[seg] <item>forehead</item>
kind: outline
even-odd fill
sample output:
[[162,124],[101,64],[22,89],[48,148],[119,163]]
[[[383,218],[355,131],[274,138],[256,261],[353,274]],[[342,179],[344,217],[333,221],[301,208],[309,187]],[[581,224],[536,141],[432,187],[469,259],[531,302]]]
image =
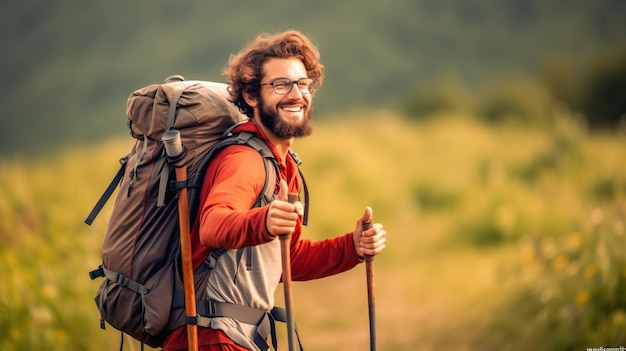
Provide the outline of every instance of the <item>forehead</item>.
[[296,80],[307,76],[306,70],[301,60],[295,57],[289,58],[271,58],[266,61],[263,66],[263,76],[269,80],[280,78],[288,78],[292,80]]

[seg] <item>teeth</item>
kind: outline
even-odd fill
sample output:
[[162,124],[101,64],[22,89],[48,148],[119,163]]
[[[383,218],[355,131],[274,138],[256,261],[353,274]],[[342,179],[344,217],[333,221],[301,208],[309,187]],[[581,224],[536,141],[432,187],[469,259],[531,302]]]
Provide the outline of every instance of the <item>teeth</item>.
[[302,109],[302,107],[283,107],[284,110],[290,112],[300,112]]

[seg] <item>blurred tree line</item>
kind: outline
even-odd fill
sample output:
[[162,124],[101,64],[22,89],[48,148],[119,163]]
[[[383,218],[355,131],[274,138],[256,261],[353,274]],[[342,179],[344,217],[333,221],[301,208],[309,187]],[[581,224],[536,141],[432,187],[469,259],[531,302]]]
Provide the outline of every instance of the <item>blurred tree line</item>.
[[563,101],[574,109],[583,113],[589,125],[594,128],[614,128],[620,125],[626,126],[626,45],[620,48],[599,56],[584,70],[576,73],[572,68],[568,68],[564,63],[560,64],[553,62],[547,65],[543,71],[543,77],[549,90],[557,100]]
[[[509,81],[508,76],[525,77],[549,57],[559,57],[542,77],[550,79],[540,87],[557,98],[607,124],[618,107],[604,103],[603,98],[624,80],[615,77],[608,63],[574,86],[569,85],[568,79],[577,79],[582,65],[601,51],[624,43],[626,30],[626,2],[618,0],[572,1],[543,0],[407,1],[398,0],[357,2],[317,1],[315,5],[285,0],[277,0],[267,3],[244,0],[235,3],[227,0],[174,2],[166,0],[147,0],[92,2],[61,0],[52,2],[6,1],[0,2],[0,68],[3,78],[0,82],[0,103],[2,107],[0,135],[0,155],[54,149],[59,145],[74,145],[125,132],[125,102],[130,92],[147,84],[159,82],[169,74],[181,74],[191,79],[223,80],[222,72],[230,54],[235,53],[260,32],[273,32],[293,28],[303,31],[319,46],[327,72],[325,84],[316,96],[317,117],[358,106],[373,107],[396,105],[408,100],[410,112],[420,114],[446,102],[458,107],[468,102],[483,105],[479,110],[489,119],[497,119],[511,108],[537,109],[527,104],[514,105],[505,101],[526,100],[525,93],[541,98],[541,89],[530,93],[526,84],[534,85],[534,77]],[[506,85],[510,90],[496,87],[492,102],[473,93],[497,84]],[[601,105],[606,111],[596,117],[596,111]]]
[[477,90],[471,90],[457,76],[451,75],[445,76],[429,84],[422,85],[415,89],[404,105],[404,111],[413,118],[421,119],[441,113],[470,111],[480,118],[490,123],[513,122],[536,125],[551,123],[555,109],[564,108],[577,115],[592,130],[626,129],[626,45],[598,54],[580,69],[576,69],[567,59],[555,56],[547,58],[537,66],[534,71],[525,75],[502,76],[492,84]]

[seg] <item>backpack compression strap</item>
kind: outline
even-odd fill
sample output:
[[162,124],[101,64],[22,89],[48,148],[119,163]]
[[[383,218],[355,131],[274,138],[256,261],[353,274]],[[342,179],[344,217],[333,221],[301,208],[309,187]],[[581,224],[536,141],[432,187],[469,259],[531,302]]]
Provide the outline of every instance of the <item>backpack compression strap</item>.
[[[115,189],[120,183],[123,177],[128,161],[128,155],[121,159],[120,160],[121,166],[118,172],[113,179],[88,216],[85,220],[86,224],[91,225],[106,203],[113,193]],[[158,194],[157,207],[163,206],[165,201],[165,196],[168,177],[171,170],[168,162],[164,162],[161,174]],[[174,125],[176,114],[176,110],[178,102],[184,91],[184,89],[180,89],[173,97],[170,102],[168,112],[168,116],[166,124],[166,130],[172,129]],[[165,79],[166,84],[171,82],[184,80],[183,76],[173,75],[175,76],[170,76]],[[144,135],[144,145],[140,156],[135,166],[135,171],[145,151],[147,143],[147,137]]]
[[[159,160],[162,164],[161,174],[160,175],[159,188],[157,198],[157,207],[161,207],[165,205],[165,200],[169,175],[171,171],[171,167],[170,163],[166,161],[165,155],[162,155],[161,159]],[[180,98],[184,92],[184,89],[181,89],[173,96],[169,103],[168,114],[165,132],[171,130],[174,126],[176,115],[176,109]],[[171,76],[166,78],[165,83],[168,83],[177,80],[185,80],[180,76]]]
[[113,179],[88,216],[84,221],[87,225],[91,225],[106,203],[113,193],[115,189],[120,183],[123,177],[126,167],[128,159],[128,155],[119,160],[121,165],[117,173]]
[[145,286],[135,281],[120,273],[109,270],[101,264],[98,268],[88,273],[92,280],[101,277],[105,277],[109,280],[112,281],[121,286],[123,286],[140,294],[143,295],[147,294],[150,290]]

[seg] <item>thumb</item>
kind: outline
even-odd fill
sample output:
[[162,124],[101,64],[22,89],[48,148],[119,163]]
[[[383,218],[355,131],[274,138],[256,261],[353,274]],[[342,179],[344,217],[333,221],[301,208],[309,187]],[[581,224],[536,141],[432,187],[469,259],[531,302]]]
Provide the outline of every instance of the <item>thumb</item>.
[[279,191],[276,197],[277,200],[288,202],[288,186],[285,180],[281,178],[280,182]]
[[371,227],[373,218],[373,212],[372,208],[368,206],[367,208],[366,206],[365,212],[361,220],[361,221],[363,225],[364,229],[366,229],[366,227]]

